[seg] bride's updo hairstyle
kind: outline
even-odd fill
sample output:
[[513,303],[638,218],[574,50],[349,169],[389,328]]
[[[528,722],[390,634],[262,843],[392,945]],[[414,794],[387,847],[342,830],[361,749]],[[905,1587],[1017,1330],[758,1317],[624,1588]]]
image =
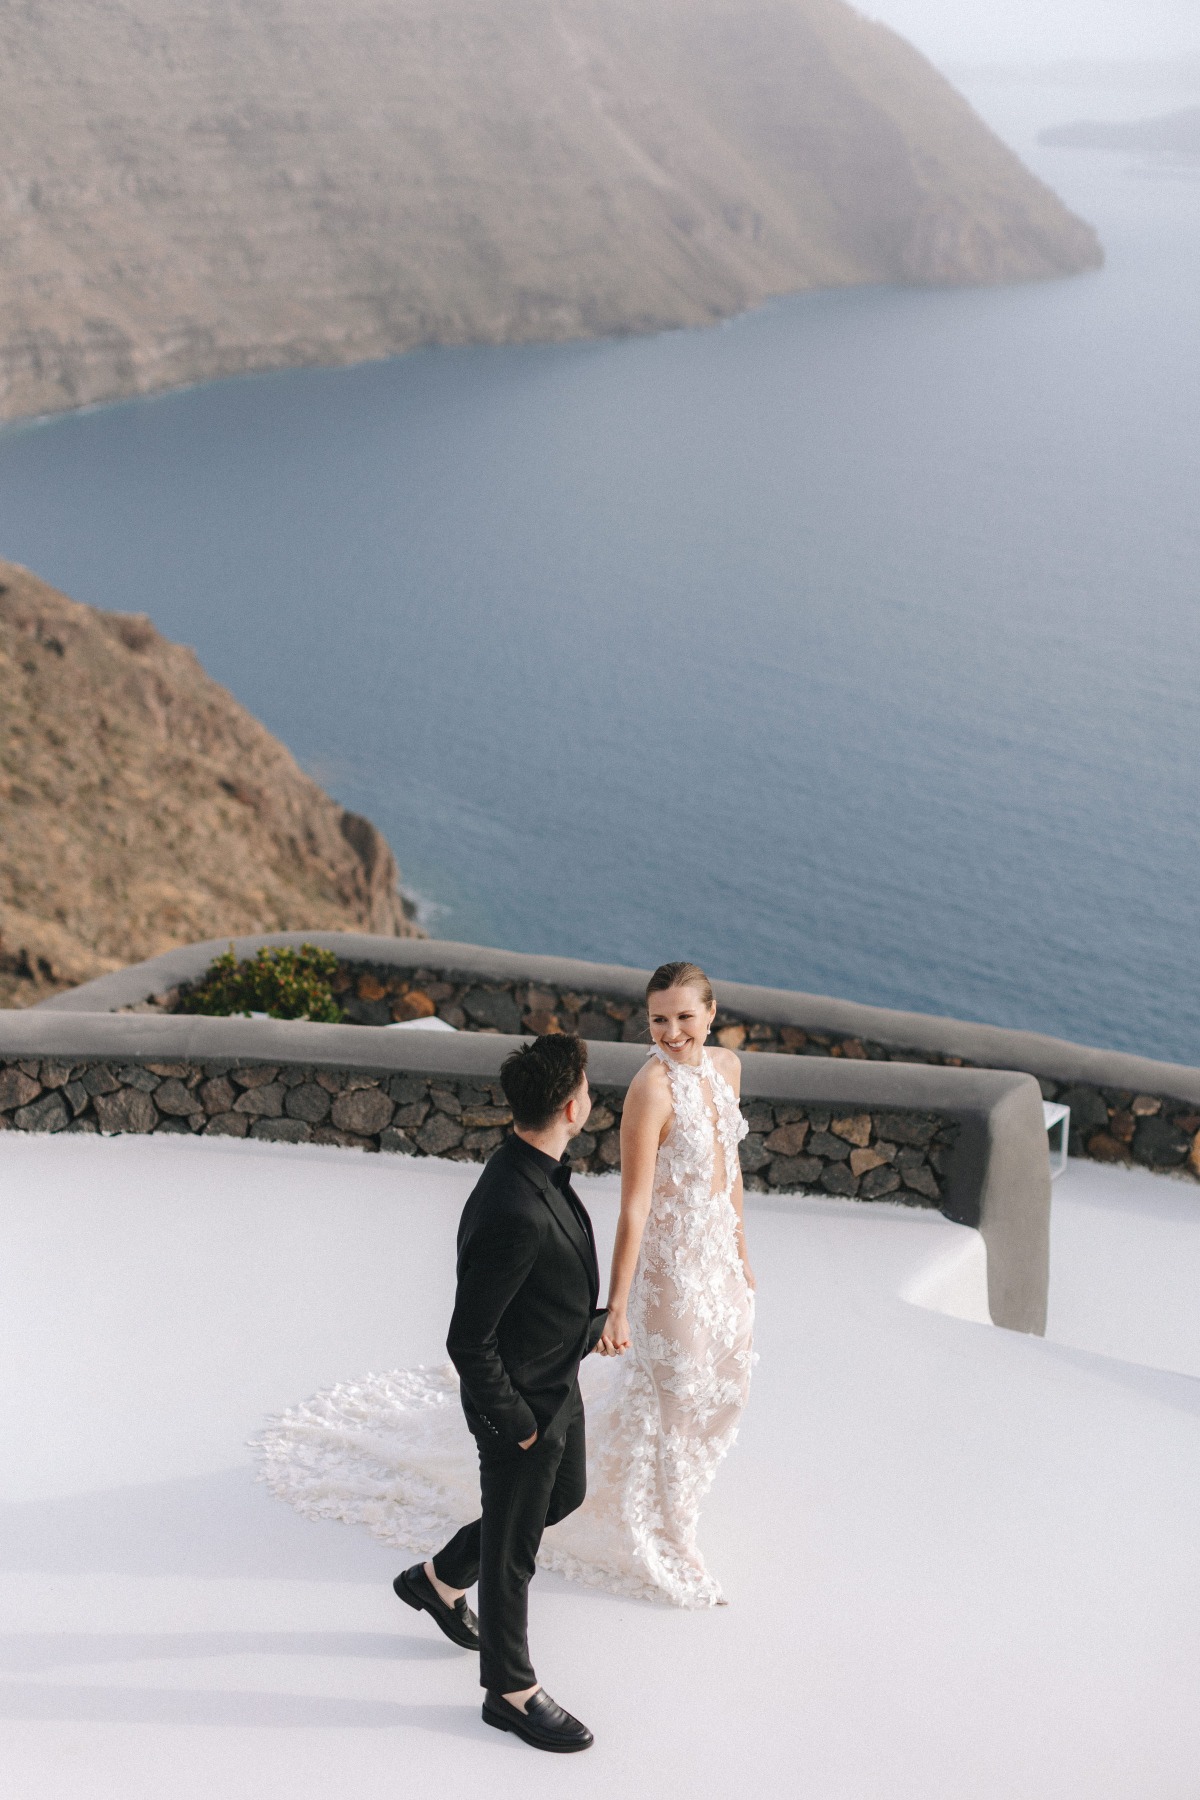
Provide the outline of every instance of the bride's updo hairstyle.
[[647,985],[646,994],[647,1004],[654,993],[666,991],[676,987],[689,987],[697,990],[704,1005],[711,1006],[714,1000],[711,984],[703,969],[691,962],[680,961],[663,964],[654,971]]

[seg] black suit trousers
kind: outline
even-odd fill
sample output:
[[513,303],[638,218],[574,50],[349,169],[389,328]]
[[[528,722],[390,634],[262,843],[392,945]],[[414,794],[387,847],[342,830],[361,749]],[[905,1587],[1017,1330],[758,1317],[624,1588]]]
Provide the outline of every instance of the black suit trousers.
[[503,1694],[521,1691],[538,1683],[529,1658],[527,1635],[528,1588],[544,1529],[576,1510],[586,1495],[586,1453],[584,1408],[577,1384],[562,1410],[527,1452],[478,1437],[481,1480],[481,1517],[460,1529],[432,1560],[436,1575],[448,1586],[465,1590],[478,1580],[477,1610],[480,1635],[480,1681],[483,1688]]

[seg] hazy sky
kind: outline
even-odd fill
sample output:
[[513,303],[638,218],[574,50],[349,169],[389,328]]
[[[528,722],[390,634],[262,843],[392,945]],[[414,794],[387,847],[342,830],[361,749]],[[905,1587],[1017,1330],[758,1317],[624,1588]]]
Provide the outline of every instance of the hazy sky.
[[1051,61],[1060,59],[1158,58],[1200,51],[1200,0],[858,0],[859,9],[892,25],[937,61]]

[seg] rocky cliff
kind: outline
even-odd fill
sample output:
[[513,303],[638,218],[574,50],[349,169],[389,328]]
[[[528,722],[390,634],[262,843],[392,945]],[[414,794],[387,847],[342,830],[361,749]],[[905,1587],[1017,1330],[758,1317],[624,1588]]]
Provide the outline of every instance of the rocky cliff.
[[549,339],[705,323],[786,291],[847,283],[982,283],[1057,275],[1095,266],[1097,239],[1005,148],[942,77],[903,40],[838,0],[103,0],[23,0],[0,11],[0,208],[0,417],[42,412],[254,368],[369,358],[428,343]]
[[0,562],[0,1005],[27,1005],[61,987],[187,941],[266,930],[320,928],[421,936],[398,893],[396,864],[386,842],[370,822],[343,809],[301,771],[286,748],[205,673],[192,651],[164,640],[144,617],[102,612],[74,602],[16,566]]

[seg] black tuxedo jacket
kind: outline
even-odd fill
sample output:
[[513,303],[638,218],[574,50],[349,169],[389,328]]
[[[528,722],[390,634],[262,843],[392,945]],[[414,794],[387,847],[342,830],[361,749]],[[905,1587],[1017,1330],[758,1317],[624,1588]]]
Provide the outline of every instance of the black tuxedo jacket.
[[605,1314],[597,1310],[599,1279],[593,1231],[587,1213],[567,1183],[565,1192],[553,1178],[549,1161],[513,1133],[492,1156],[466,1204],[459,1227],[456,1300],[446,1347],[460,1378],[462,1400],[468,1423],[477,1437],[514,1445],[549,1426],[573,1391],[581,1358],[593,1349],[602,1332]]

